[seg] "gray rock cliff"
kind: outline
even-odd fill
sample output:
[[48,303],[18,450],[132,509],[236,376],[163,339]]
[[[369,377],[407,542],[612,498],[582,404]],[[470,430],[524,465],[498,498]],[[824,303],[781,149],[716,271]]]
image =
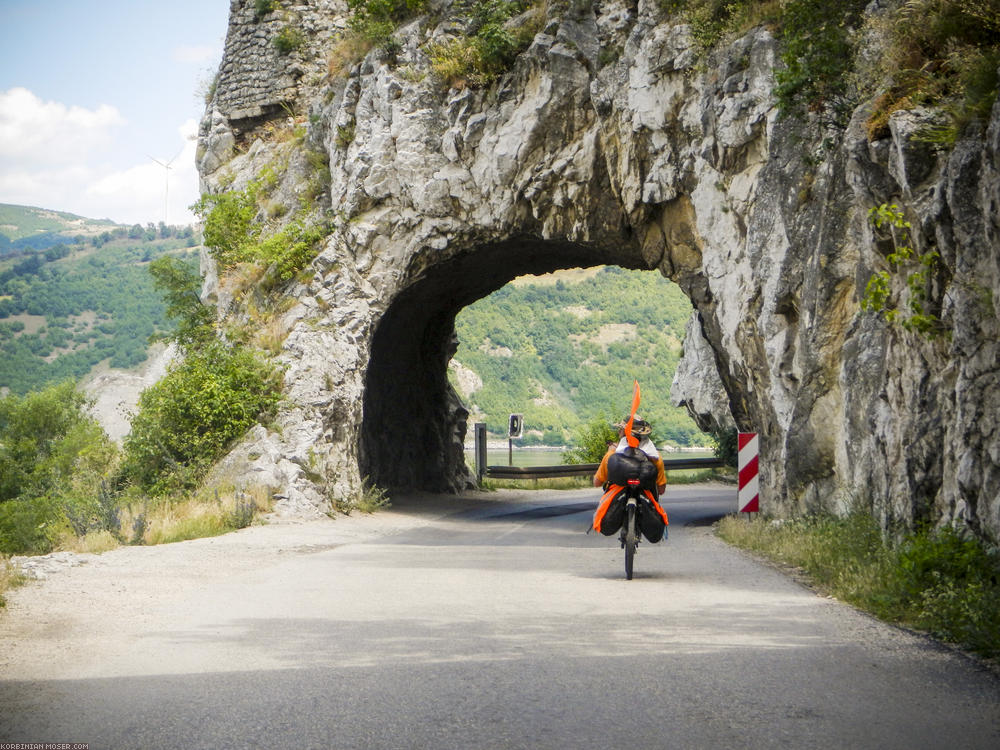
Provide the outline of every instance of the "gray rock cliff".
[[[674,398],[700,414],[702,424],[730,424],[760,433],[762,503],[776,513],[866,506],[886,524],[959,520],[982,534],[1000,537],[1000,358],[998,216],[1000,193],[1000,109],[995,109],[986,137],[960,141],[952,151],[939,154],[913,138],[921,112],[894,112],[887,137],[869,142],[862,105],[845,129],[780,115],[773,98],[776,42],[762,27],[700,59],[687,27],[670,21],[656,3],[603,0],[573,11],[553,11],[507,74],[487,88],[446,88],[431,72],[426,43],[452,33],[432,12],[402,27],[394,55],[376,49],[331,74],[327,58],[348,11],[339,0],[285,3],[280,13],[256,20],[251,1],[233,0],[229,33],[216,91],[200,128],[199,166],[205,192],[242,188],[269,168],[278,177],[270,201],[295,210],[310,179],[310,152],[329,161],[329,177],[313,210],[333,227],[312,267],[285,290],[295,303],[280,316],[286,335],[278,358],[286,365],[286,406],[273,429],[256,428],[222,467],[276,488],[284,513],[320,513],[332,499],[357,494],[364,476],[380,486],[454,492],[470,484],[462,453],[467,413],[447,381],[447,365],[455,349],[453,318],[463,307],[522,274],[604,263],[659,271],[683,288],[696,309]],[[868,220],[869,209],[885,202],[901,206],[920,251],[937,250],[942,261],[930,282],[932,303],[947,336],[923,337],[860,307],[871,273],[886,269],[887,240]],[[230,319],[244,315],[242,300],[206,257],[206,293]],[[289,22],[302,31],[303,44],[287,55],[276,52],[271,39]],[[278,138],[283,127],[304,129],[300,139]]]

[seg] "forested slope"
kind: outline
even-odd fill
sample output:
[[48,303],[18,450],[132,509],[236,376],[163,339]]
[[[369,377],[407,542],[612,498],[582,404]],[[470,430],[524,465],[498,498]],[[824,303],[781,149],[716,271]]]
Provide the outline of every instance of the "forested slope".
[[522,278],[461,311],[455,326],[461,344],[453,360],[451,379],[472,413],[470,421],[485,421],[491,433],[505,432],[509,413],[524,413],[526,434],[523,442],[562,445],[572,441],[580,426],[601,415],[610,419],[625,413],[631,399],[633,378],[641,382],[643,396],[641,414],[653,422],[657,439],[684,445],[705,443],[706,439],[683,410],[670,405],[669,389],[681,352],[685,326],[691,313],[691,304],[678,287],[658,273],[626,270],[610,265],[601,269]]
[[87,375],[95,365],[105,360],[110,367],[128,369],[145,361],[150,336],[167,325],[162,298],[154,289],[147,267],[150,261],[166,253],[178,254],[197,264],[194,235],[190,227],[135,227],[115,226],[89,237],[77,236],[67,243],[59,242],[41,250],[23,249],[0,260],[0,387],[21,394],[67,378],[77,380]]

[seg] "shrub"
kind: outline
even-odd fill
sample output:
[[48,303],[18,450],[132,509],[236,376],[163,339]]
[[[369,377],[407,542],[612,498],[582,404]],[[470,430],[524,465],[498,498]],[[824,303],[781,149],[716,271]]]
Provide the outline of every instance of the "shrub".
[[463,37],[429,45],[427,49],[434,73],[449,86],[460,87],[466,85],[478,87],[487,85],[508,69],[518,54],[528,46],[544,20],[544,12],[540,7],[516,25],[511,20],[528,9],[530,3],[523,0],[477,0],[469,9],[469,33]]
[[166,314],[176,322],[176,331],[170,336],[183,348],[202,345],[214,338],[214,325],[216,318],[215,309],[203,304],[200,298],[201,278],[199,273],[189,264],[171,256],[165,256],[152,262],[149,267],[149,272],[153,276],[155,288],[161,293],[167,305]]
[[853,62],[853,49],[850,31],[859,22],[867,0],[850,0],[838,3],[830,3],[825,0],[791,0],[783,7],[780,23],[780,35],[784,48],[780,58],[786,67],[776,73],[777,86],[775,92],[781,109],[787,113],[804,107],[814,111],[830,110],[838,120],[846,116],[849,105],[849,75]]
[[255,423],[273,416],[280,398],[280,372],[252,351],[216,342],[199,350],[190,352],[183,362],[172,367],[166,376],[142,394],[132,428],[124,446],[124,474],[144,490],[156,494],[193,486],[212,463],[223,455],[226,449]]
[[94,421],[85,415],[86,397],[76,390],[74,382],[67,382],[22,396],[11,395],[0,399],[0,502],[20,496],[34,497],[48,493],[60,479],[68,474],[76,457],[75,452],[88,447],[88,441],[96,438],[95,428],[99,430]]
[[886,257],[896,274],[905,279],[907,303],[903,306],[900,300],[894,307],[891,285],[892,277],[888,271],[875,272],[867,283],[861,305],[863,310],[883,314],[889,323],[898,322],[907,330],[929,338],[945,335],[947,329],[932,309],[934,302],[931,296],[931,288],[934,275],[942,271],[939,254],[934,249],[919,255],[914,248],[910,224],[897,205],[882,204],[869,210],[869,218],[875,228],[888,233],[893,249]]
[[779,18],[782,4],[779,0],[680,0],[660,0],[660,6],[668,12],[680,15],[691,27],[692,35],[700,48],[706,50],[717,44],[727,34],[742,33],[762,23],[774,23]]
[[279,54],[286,55],[301,47],[305,42],[305,37],[299,29],[291,25],[285,25],[279,31],[274,38],[273,43]]
[[292,222],[280,232],[268,238],[255,247],[253,251],[255,258],[271,266],[270,275],[272,282],[281,282],[288,281],[299,271],[305,268],[316,255],[319,250],[321,241],[327,234],[326,228],[319,226],[307,226],[301,221],[297,220]]
[[260,227],[254,225],[254,219],[258,211],[256,201],[260,186],[252,185],[243,191],[229,191],[214,195],[204,194],[191,208],[203,220],[203,241],[221,267],[228,268],[247,259],[246,255],[249,247],[256,239]]
[[58,502],[51,498],[43,496],[34,498],[11,500],[0,504],[0,554],[46,554],[52,550],[59,535],[63,520],[62,510]]
[[348,0],[348,6],[352,13],[349,23],[350,28],[372,43],[381,46],[386,46],[395,30],[401,22],[418,14],[426,8],[427,0]]
[[275,0],[254,0],[254,17],[256,21],[260,21],[265,16],[272,12],[275,8]]
[[714,456],[723,461],[726,466],[732,467],[736,467],[738,463],[738,431],[735,427],[728,430],[722,431],[713,431],[711,435]]
[[608,419],[602,416],[594,419],[578,431],[575,448],[563,454],[564,459],[568,464],[597,463],[601,461],[608,449],[608,443],[618,443],[619,437],[618,429],[612,425]]
[[204,241],[222,270],[229,270],[241,263],[254,263],[273,267],[270,282],[288,281],[317,255],[321,241],[328,234],[328,228],[321,225],[309,225],[300,219],[293,220],[281,230],[268,237],[263,237],[262,225],[253,222],[258,212],[257,201],[262,189],[263,181],[257,181],[242,191],[231,191],[216,195],[204,195],[192,208],[204,221]]

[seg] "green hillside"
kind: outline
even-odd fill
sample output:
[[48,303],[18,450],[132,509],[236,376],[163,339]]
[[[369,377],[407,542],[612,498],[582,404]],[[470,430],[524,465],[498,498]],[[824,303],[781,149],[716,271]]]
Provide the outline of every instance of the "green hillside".
[[19,251],[44,249],[60,243],[74,243],[116,228],[116,224],[108,220],[97,220],[85,218],[69,213],[34,207],[6,204],[0,204],[0,256],[15,253]]
[[684,410],[671,406],[668,392],[681,352],[684,330],[691,313],[691,304],[678,287],[655,272],[627,271],[613,266],[589,272],[568,272],[545,277],[518,280],[461,311],[456,324],[460,344],[450,371],[451,380],[471,411],[470,421],[486,421],[489,432],[504,433],[509,413],[523,413],[526,433],[522,443],[569,444],[582,425],[599,416],[613,418],[626,413],[631,399],[633,378],[640,381],[643,396],[640,414],[653,422],[656,439],[681,445],[706,444],[708,440],[697,428]]
[[111,225],[99,234],[67,244],[59,242],[43,251],[24,250],[0,259],[0,386],[20,395],[60,380],[84,378],[97,363],[106,362],[110,367],[128,369],[145,361],[150,336],[167,325],[161,296],[154,290],[147,263],[166,253],[181,254],[196,263],[195,240],[191,228],[122,226]]

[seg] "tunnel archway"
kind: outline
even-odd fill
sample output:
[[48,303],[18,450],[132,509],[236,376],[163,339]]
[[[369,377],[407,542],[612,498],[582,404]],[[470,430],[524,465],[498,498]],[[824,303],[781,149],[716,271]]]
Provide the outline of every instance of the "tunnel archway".
[[634,245],[612,247],[519,236],[503,242],[481,245],[412,273],[410,282],[392,301],[378,323],[372,339],[364,396],[359,462],[361,475],[383,488],[445,492],[462,490],[471,483],[463,452],[467,413],[447,378],[447,364],[456,351],[455,318],[464,307],[496,291],[518,276],[543,274],[562,269],[612,264],[631,269],[653,270]]

